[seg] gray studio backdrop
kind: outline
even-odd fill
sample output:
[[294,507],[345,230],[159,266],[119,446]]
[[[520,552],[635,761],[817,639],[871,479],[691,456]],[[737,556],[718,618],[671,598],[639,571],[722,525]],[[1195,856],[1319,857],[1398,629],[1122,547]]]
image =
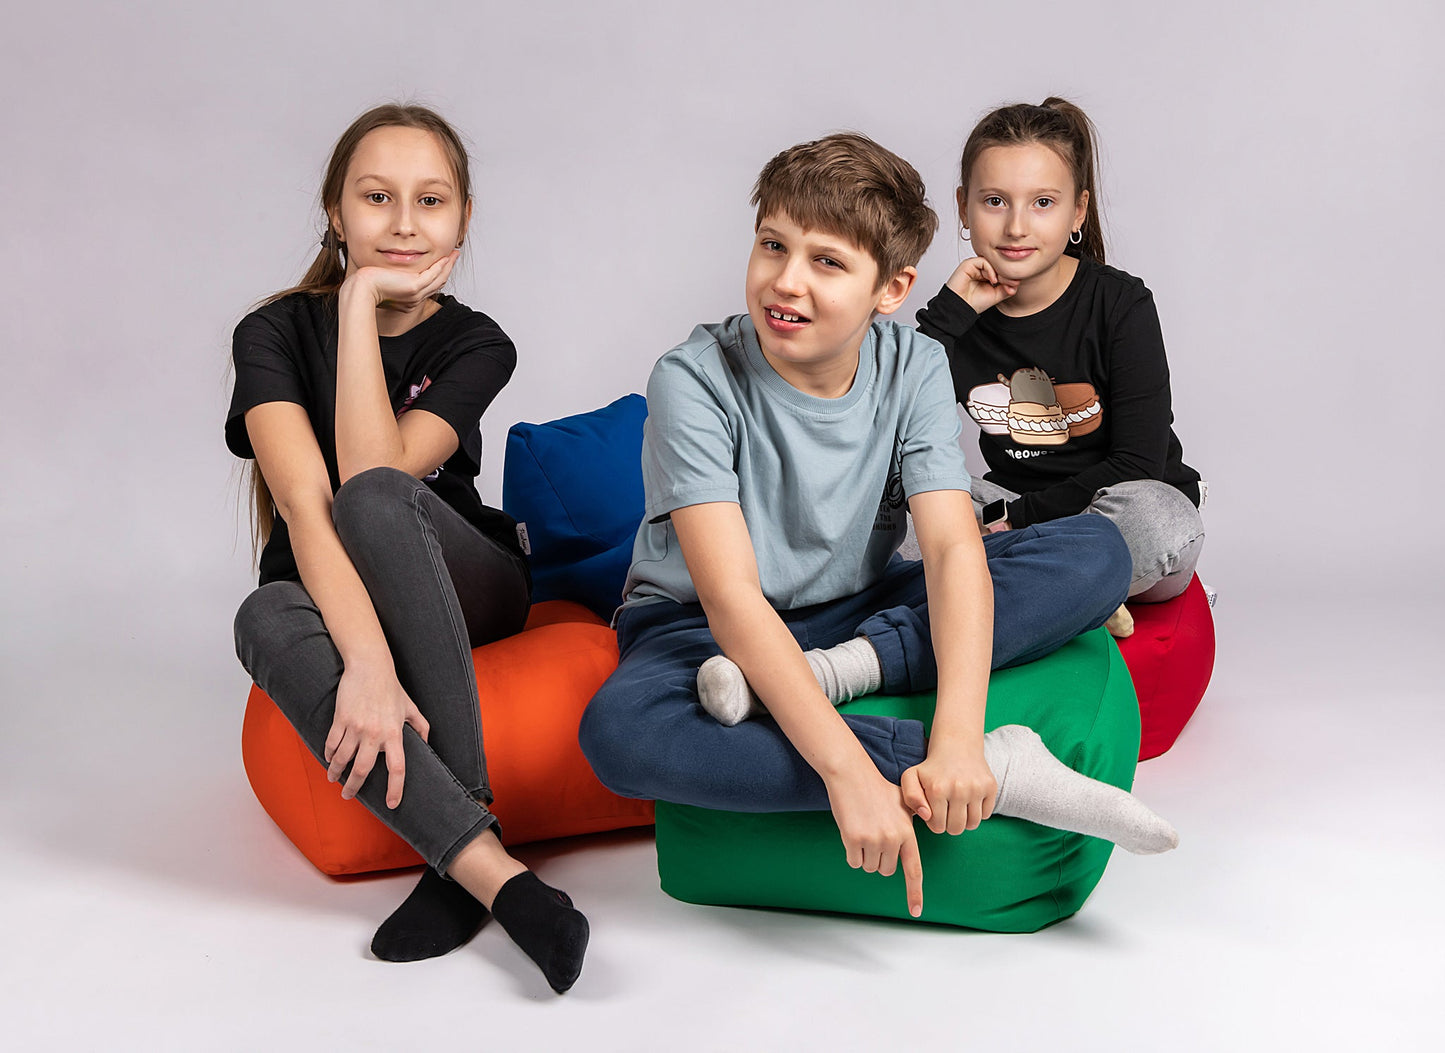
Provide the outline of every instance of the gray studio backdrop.
[[[1440,10],[1437,4],[1161,3],[501,3],[443,0],[429,6],[359,1],[320,4],[34,4],[9,12],[0,57],[3,98],[3,358],[9,393],[0,421],[3,450],[3,734],[16,783],[54,762],[34,734],[42,723],[71,761],[147,750],[155,721],[203,754],[177,764],[231,767],[245,679],[230,654],[229,617],[252,580],[231,459],[221,441],[229,331],[251,302],[295,280],[314,248],[318,176],[332,141],[357,113],[380,100],[413,99],[435,105],[469,136],[477,162],[477,224],[453,291],[500,321],[521,352],[516,376],[486,417],[483,497],[497,502],[507,426],[583,411],[643,386],[652,361],[699,322],[737,311],[750,235],[749,184],[777,149],[835,129],[861,129],[914,161],[943,219],[906,320],[961,258],[951,203],[958,150],[971,123],[991,105],[1060,93],[1076,99],[1099,124],[1110,260],[1144,278],[1156,295],[1171,358],[1177,426],[1187,456],[1212,482],[1204,572],[1228,605],[1426,593],[1443,578],[1434,533],[1442,341],[1434,307],[1442,275]],[[75,703],[40,717],[22,702],[39,683]]]

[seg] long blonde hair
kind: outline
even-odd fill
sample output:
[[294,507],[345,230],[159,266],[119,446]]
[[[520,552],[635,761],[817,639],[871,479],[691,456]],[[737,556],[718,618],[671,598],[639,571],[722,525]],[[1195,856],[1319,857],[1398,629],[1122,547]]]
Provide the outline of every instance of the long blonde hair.
[[[340,203],[350,163],[361,141],[372,131],[387,127],[415,128],[433,134],[442,147],[466,202],[471,199],[470,165],[466,148],[454,128],[435,111],[420,105],[388,103],[378,106],[362,114],[346,129],[335,145],[325,172],[320,192],[323,232],[318,253],[298,284],[267,297],[257,306],[263,306],[298,293],[331,296],[338,291],[346,276],[346,249],[333,227],[329,216]],[[257,554],[270,537],[275,524],[276,505],[257,463],[252,458],[247,468],[253,556]]]

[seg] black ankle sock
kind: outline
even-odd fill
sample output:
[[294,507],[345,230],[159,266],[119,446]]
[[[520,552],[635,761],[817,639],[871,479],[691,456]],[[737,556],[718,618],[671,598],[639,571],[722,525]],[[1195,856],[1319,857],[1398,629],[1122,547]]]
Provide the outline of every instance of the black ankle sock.
[[379,959],[396,962],[421,960],[446,954],[469,941],[489,917],[489,911],[460,885],[441,876],[429,866],[409,896],[378,929],[371,944],[372,953]]
[[566,894],[545,884],[529,870],[507,880],[494,898],[492,912],[512,939],[541,969],[552,988],[560,994],[569,989],[580,974],[589,934],[589,925],[584,915],[575,909]]

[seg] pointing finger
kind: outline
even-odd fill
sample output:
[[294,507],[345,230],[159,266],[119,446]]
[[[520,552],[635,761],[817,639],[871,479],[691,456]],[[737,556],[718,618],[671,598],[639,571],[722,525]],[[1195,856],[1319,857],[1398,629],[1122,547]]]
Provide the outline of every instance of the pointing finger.
[[916,918],[920,917],[923,909],[923,876],[921,860],[915,836],[910,829],[901,849],[900,854],[905,883],[909,913]]

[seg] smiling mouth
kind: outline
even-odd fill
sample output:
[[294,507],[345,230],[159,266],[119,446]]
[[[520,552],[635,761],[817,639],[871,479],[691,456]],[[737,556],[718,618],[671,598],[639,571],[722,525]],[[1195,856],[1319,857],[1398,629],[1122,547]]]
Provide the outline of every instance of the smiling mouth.
[[783,311],[773,308],[767,308],[768,313],[771,318],[782,321],[794,323],[801,323],[810,321],[810,319],[800,315]]

